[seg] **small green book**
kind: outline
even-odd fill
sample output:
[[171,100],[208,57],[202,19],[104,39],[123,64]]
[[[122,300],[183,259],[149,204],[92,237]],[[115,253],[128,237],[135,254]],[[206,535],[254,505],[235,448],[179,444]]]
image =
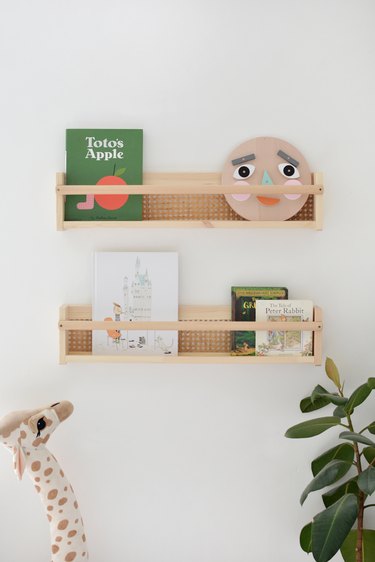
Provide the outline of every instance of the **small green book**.
[[[143,130],[139,129],[66,129],[66,185],[142,185],[143,149]],[[137,221],[142,220],[142,195],[112,194],[97,195],[89,194],[87,195],[70,195],[66,197],[65,210],[65,221]]]
[[[231,288],[232,302],[232,320],[239,321],[255,321],[256,317],[256,301],[260,299],[288,299],[288,289],[284,287],[240,287],[236,286]],[[256,331],[236,331],[232,333],[232,355],[255,355],[256,343]]]

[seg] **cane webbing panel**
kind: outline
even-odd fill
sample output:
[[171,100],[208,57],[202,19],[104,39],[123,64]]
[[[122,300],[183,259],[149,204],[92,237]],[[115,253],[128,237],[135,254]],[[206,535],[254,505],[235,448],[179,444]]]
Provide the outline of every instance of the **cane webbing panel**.
[[[164,195],[143,195],[143,220],[222,220],[243,221],[247,220],[238,215],[227,203],[224,195],[208,195],[203,194],[195,195],[176,195],[166,194]],[[310,195],[305,204],[299,212],[288,220],[293,221],[309,221],[314,220],[314,202],[313,195]]]

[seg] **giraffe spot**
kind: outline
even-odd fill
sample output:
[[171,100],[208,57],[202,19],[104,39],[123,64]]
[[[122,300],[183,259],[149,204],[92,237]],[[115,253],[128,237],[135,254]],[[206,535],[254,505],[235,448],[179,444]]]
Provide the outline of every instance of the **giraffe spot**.
[[49,505],[47,508],[48,511],[52,511],[54,509],[52,505]]
[[78,502],[76,500],[74,503],[74,506],[77,510],[78,506]]
[[58,494],[58,490],[56,489],[51,490],[48,494],[48,499],[52,500],[56,498]]
[[41,489],[39,486],[35,485],[35,488],[38,493],[40,493]]
[[59,551],[59,546],[58,546],[54,544],[53,546],[52,544],[52,553],[55,554]]
[[68,498],[64,497],[60,499],[58,503],[60,506],[64,505],[67,501],[67,499]]
[[30,456],[30,452],[25,453],[28,455],[26,456]]
[[40,482],[40,478],[38,477],[36,477],[35,480],[35,482]]
[[59,513],[63,513],[63,510],[59,510]]
[[71,552],[66,555],[65,560],[67,562],[71,562],[75,560],[76,556],[76,552]]
[[57,541],[55,542],[61,542],[62,541],[62,537],[61,536],[57,536],[55,540]]
[[47,462],[50,462],[50,457],[47,457]]
[[39,461],[34,461],[31,465],[31,467],[32,471],[36,472],[40,470],[41,464]]
[[65,519],[63,520],[61,520],[58,525],[58,529],[61,530],[65,530],[67,527],[69,523],[69,521]]
[[51,515],[47,514],[47,517],[50,523],[52,520],[52,519]]
[[67,491],[68,488],[66,487],[64,487],[64,491]]
[[25,439],[27,435],[25,431],[22,430],[20,433],[20,435],[21,439]]
[[51,468],[49,468],[45,470],[44,473],[45,476],[49,476],[53,471],[53,469]]
[[86,542],[86,537],[84,533],[82,536],[83,543],[84,542]]
[[64,473],[61,469],[60,472],[61,477],[64,477]]
[[73,530],[68,533],[68,537],[74,537],[77,533],[77,531],[75,530]]
[[82,557],[85,557],[86,556],[86,552],[83,552],[82,555]]
[[67,544],[70,545],[73,543],[70,541],[69,540]]
[[50,482],[50,480],[46,480],[46,483],[49,484]]

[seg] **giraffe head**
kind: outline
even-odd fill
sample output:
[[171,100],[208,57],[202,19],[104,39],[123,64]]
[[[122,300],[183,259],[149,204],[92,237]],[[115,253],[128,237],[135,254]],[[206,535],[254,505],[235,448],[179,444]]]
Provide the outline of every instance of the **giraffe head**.
[[13,452],[14,458],[14,467],[18,478],[21,479],[26,465],[24,450],[31,449],[36,449],[45,445],[54,431],[60,423],[69,417],[73,411],[73,405],[67,401],[63,401],[52,405],[32,410],[28,410],[16,411],[9,414],[0,419],[0,441],[9,449]]

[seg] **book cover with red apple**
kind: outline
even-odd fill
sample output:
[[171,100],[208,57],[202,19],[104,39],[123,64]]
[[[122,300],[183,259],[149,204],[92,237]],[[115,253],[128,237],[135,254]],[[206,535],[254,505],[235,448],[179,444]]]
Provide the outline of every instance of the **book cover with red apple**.
[[[139,129],[66,129],[66,185],[142,185],[143,147],[143,130]],[[115,194],[106,194],[71,195],[66,197],[65,210],[65,220],[70,221],[137,221],[142,220],[142,195]]]

